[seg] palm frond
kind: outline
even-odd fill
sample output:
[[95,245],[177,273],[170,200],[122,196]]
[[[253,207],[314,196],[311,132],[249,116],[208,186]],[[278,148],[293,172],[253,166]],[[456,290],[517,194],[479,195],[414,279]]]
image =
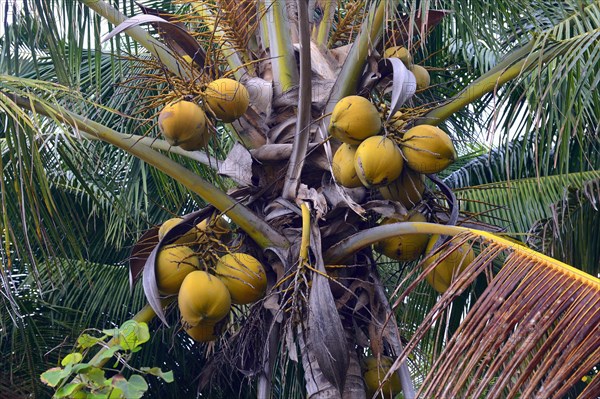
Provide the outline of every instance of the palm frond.
[[504,226],[510,233],[526,233],[538,220],[545,219],[552,216],[552,211],[550,205],[561,199],[569,189],[582,188],[585,182],[593,179],[597,179],[599,171],[589,171],[591,172],[573,173],[567,175],[549,176],[539,178],[528,178],[487,184],[456,190],[456,196],[460,200],[462,210],[476,214],[480,214],[483,222]]
[[[419,393],[425,397],[471,397],[504,398],[540,396],[550,398],[561,398],[566,396],[571,388],[598,364],[598,352],[592,349],[598,347],[600,338],[594,331],[600,320],[600,280],[540,254],[488,235],[467,233],[452,240],[457,244],[468,242],[480,252],[477,258],[458,275],[425,318],[407,345],[406,350],[396,361],[396,365],[417,347],[425,333],[434,329],[445,344],[441,352],[435,353],[431,368]],[[446,335],[448,313],[454,297],[466,291],[480,274],[486,276],[488,287],[472,306],[453,336]],[[500,273],[494,276],[489,270],[493,260],[508,253]],[[577,397],[594,397],[600,387],[597,383],[591,382]],[[407,294],[414,288],[413,284],[396,299],[396,306],[403,304]],[[419,281],[435,265],[430,265],[419,276]]]
[[530,236],[527,242],[530,246],[538,251],[545,253],[568,264],[579,265],[581,269],[591,275],[600,276],[600,232],[598,228],[600,220],[600,212],[597,204],[600,197],[599,179],[586,181],[580,189],[570,188],[559,201],[551,205],[550,209],[552,216],[538,221],[530,230]]

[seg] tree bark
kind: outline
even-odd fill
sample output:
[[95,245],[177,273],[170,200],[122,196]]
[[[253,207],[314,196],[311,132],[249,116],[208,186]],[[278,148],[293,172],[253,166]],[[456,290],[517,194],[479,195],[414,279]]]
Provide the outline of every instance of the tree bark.
[[347,372],[343,395],[339,393],[336,387],[327,380],[321,371],[311,346],[311,342],[305,342],[305,338],[309,334],[303,335],[300,327],[298,333],[302,356],[302,362],[304,369],[307,393],[307,399],[366,399],[366,395],[365,388],[359,363],[358,356],[354,348],[354,338],[351,332],[347,330],[346,332],[348,347],[349,366]]

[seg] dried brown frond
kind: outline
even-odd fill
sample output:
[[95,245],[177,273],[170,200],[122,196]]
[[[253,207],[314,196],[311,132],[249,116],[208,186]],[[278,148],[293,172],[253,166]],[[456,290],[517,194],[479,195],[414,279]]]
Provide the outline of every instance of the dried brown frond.
[[[395,361],[395,367],[414,350],[428,331],[437,331],[445,345],[435,357],[419,393],[419,397],[449,397],[523,398],[527,397],[562,398],[569,394],[569,390],[600,362],[600,335],[597,330],[600,323],[600,280],[592,276],[521,246],[483,234],[465,233],[451,239],[456,246],[466,242],[480,252],[475,260],[456,276],[448,290],[441,296],[415,332],[402,355]],[[447,320],[453,301],[457,296],[468,292],[478,277],[487,281],[487,289],[480,294],[453,334],[449,335]],[[395,307],[400,306],[405,298],[439,262],[434,262],[423,271],[419,268],[410,274],[419,276],[396,299]],[[578,397],[583,398],[597,397],[600,385],[592,381]],[[501,270],[493,275],[492,262],[507,255]],[[448,255],[448,244],[439,249]]]
[[346,2],[339,2],[336,12],[336,17],[333,24],[334,28],[328,43],[328,48],[338,47],[352,42],[360,32],[360,28],[363,22],[367,9],[367,0],[353,0]]

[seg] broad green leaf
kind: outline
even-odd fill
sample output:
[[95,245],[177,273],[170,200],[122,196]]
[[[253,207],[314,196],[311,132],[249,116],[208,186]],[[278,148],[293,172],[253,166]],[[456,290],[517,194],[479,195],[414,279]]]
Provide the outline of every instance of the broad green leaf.
[[91,347],[95,345],[100,341],[104,340],[107,336],[99,337],[94,337],[88,334],[82,334],[78,339],[78,347],[85,349]]
[[74,373],[81,374],[85,374],[91,367],[92,366],[88,363],[80,363],[75,365],[74,364],[72,371]]
[[69,354],[62,359],[61,364],[62,366],[66,366],[69,364],[75,364],[80,363],[83,358],[82,354],[78,352],[74,352],[74,353]]
[[51,387],[57,386],[64,377],[64,369],[58,367],[54,367],[56,368],[52,368],[41,374],[41,381],[45,384]]
[[86,384],[80,382],[78,383],[69,383],[57,390],[54,396],[57,398],[71,397],[77,392],[82,389],[85,385]]
[[150,337],[148,326],[146,323],[139,323],[134,320],[128,320],[123,324],[119,330],[119,344],[126,350],[133,350],[138,346],[148,341]]
[[141,370],[142,371],[149,374],[162,378],[165,382],[170,383],[174,381],[173,372],[171,371],[166,372],[162,371],[163,370],[158,367],[151,367],[153,368],[146,367],[142,367]]
[[103,386],[106,382],[105,371],[101,369],[96,367],[93,367],[85,373],[85,375],[90,381],[99,386]]
[[106,335],[107,336],[114,336],[118,334],[119,334],[119,329],[117,328],[113,329],[108,329],[102,330],[102,333]]
[[116,346],[111,347],[104,351],[100,353],[97,360],[100,361],[102,360],[111,358],[117,352],[123,348],[119,345],[114,345]]
[[70,376],[72,372],[72,364],[68,364],[63,370],[59,367],[51,369],[43,373],[40,377],[43,382],[52,387],[56,386],[64,379]]
[[123,392],[123,397],[127,399],[138,399],[142,397],[147,390],[148,386],[145,380],[142,376],[138,375],[132,375],[130,379],[126,380],[122,375],[117,375],[112,378],[111,385]]

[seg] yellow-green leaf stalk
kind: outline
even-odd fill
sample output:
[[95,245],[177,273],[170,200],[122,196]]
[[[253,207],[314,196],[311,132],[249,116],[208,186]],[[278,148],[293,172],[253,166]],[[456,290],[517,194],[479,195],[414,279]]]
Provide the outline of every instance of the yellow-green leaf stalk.
[[277,0],[264,0],[267,13],[263,18],[263,23],[267,24],[271,61],[273,72],[273,82],[275,94],[280,95],[293,88],[298,85],[298,72],[290,35],[289,22],[285,8],[285,2]]
[[[355,93],[370,51],[382,35],[386,11],[387,1],[380,1],[378,4],[374,3],[367,14],[367,20],[363,23],[362,28],[347,57],[330,94],[329,99],[324,114],[327,115],[332,112],[338,100],[342,98]],[[329,124],[330,116],[323,118],[321,126],[325,132]]]
[[454,236],[463,233],[469,233],[500,245],[517,253],[543,261],[550,266],[577,278],[582,279],[600,287],[600,279],[550,257],[529,248],[512,240],[507,239],[486,231],[457,226],[452,226],[421,222],[403,222],[386,225],[382,225],[356,233],[330,248],[324,255],[325,262],[332,264],[363,248],[385,239],[408,234],[432,234]]
[[193,172],[164,155],[139,142],[132,141],[129,135],[117,132],[103,125],[73,113],[60,106],[53,104],[44,103],[34,98],[27,98],[16,96],[5,96],[11,99],[19,106],[49,116],[55,120],[72,126],[80,131],[84,137],[94,137],[114,145],[126,151],[167,174],[214,206],[229,217],[253,239],[262,248],[275,247],[288,248],[288,241],[250,210]]

